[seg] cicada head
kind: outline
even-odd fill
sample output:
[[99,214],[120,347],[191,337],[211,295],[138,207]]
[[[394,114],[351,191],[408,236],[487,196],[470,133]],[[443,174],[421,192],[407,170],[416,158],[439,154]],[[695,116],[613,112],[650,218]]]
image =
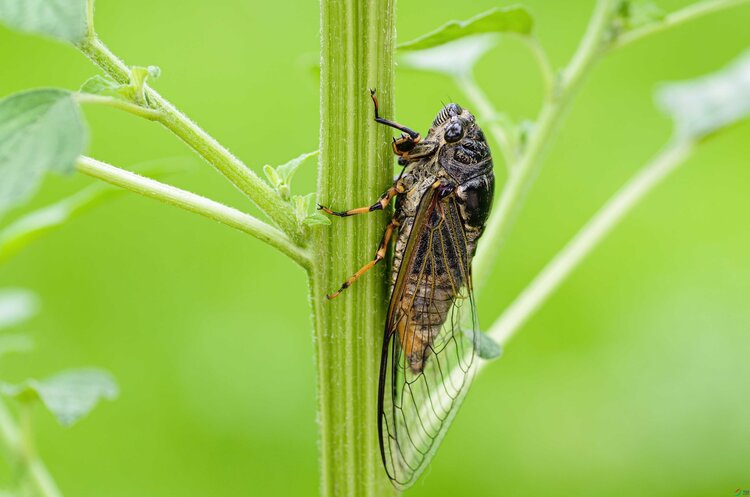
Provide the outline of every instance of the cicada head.
[[439,159],[440,164],[455,181],[460,184],[469,179],[492,170],[492,163],[490,151],[484,134],[471,113],[454,102],[443,107],[434,120],[430,135],[440,144]]

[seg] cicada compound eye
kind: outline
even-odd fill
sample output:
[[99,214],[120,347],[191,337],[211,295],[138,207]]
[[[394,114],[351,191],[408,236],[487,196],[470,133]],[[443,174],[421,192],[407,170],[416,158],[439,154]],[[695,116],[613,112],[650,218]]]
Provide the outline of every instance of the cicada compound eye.
[[444,135],[446,142],[450,143],[454,143],[459,141],[463,137],[464,133],[464,129],[463,125],[460,120],[456,120],[447,127]]

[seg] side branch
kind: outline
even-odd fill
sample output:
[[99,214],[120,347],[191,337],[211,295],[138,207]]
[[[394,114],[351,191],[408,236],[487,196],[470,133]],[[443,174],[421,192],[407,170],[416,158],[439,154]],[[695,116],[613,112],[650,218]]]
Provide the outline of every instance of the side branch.
[[493,340],[502,345],[506,343],[512,336],[547,299],[571,273],[578,265],[631,210],[647,194],[689,157],[693,149],[692,142],[676,142],[667,147],[639,172],[618,192],[607,203],[547,265],[489,329],[488,333]]
[[[223,175],[252,201],[277,225],[297,243],[302,242],[304,234],[292,207],[281,199],[274,190],[240,160],[154,90],[147,86],[145,90],[147,99],[155,110],[162,114],[158,121],[175,134]],[[78,47],[83,53],[110,76],[121,83],[128,83],[131,75],[130,69],[97,38],[93,37],[83,41]]]
[[112,97],[82,93],[75,93],[75,100],[81,104],[91,104],[102,105],[112,107],[152,121],[159,121],[163,116],[161,111],[145,107],[120,99]]
[[733,7],[750,3],[750,0],[704,0],[690,5],[682,9],[673,12],[669,14],[661,21],[655,22],[623,34],[615,40],[609,48],[611,50],[620,48],[650,36],[667,30],[698,18]]
[[489,99],[471,74],[455,77],[456,86],[463,89],[464,93],[474,109],[476,110],[477,114],[490,119],[488,127],[499,147],[509,174],[513,172],[513,168],[515,164],[517,151],[514,143],[507,130],[501,124],[497,122],[498,113]]
[[307,252],[295,244],[281,231],[241,211],[201,196],[113,166],[88,157],[80,157],[76,166],[79,172],[142,195],[153,198],[214,220],[249,234],[281,251],[305,269],[309,269],[311,263]]
[[501,248],[515,218],[520,209],[527,192],[537,175],[547,151],[568,109],[582,82],[597,59],[603,34],[610,22],[614,4],[613,0],[599,0],[586,32],[579,45],[571,61],[563,72],[563,77],[557,94],[551,96],[543,105],[527,145],[503,188],[498,205],[491,216],[474,262],[476,291],[480,292],[497,259],[497,252]]
[[28,474],[30,480],[38,494],[42,497],[62,497],[62,495],[49,471],[44,463],[38,455],[28,454],[28,450],[24,446],[24,437],[22,432],[22,428],[12,415],[9,409],[1,399],[0,401],[0,440],[2,444],[8,451],[11,457],[25,464]]

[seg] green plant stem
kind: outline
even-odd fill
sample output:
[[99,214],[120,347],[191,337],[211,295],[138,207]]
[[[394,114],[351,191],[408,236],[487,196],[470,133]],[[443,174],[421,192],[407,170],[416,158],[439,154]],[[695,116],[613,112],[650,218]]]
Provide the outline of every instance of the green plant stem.
[[610,27],[618,2],[614,0],[598,0],[587,29],[572,59],[563,72],[563,77],[561,93],[567,97],[575,93],[593,65],[601,54],[601,49],[604,44],[605,35]]
[[632,209],[637,204],[690,156],[694,148],[691,142],[680,141],[671,143],[645,166],[605,204],[564,248],[559,252],[521,293],[488,330],[489,336],[499,344],[504,345],[513,335],[546,300],[572,272],[580,263]]
[[308,253],[296,245],[281,231],[243,212],[198,195],[116,167],[88,157],[80,157],[75,167],[79,172],[131,191],[201,215],[247,233],[276,248],[306,269],[311,265]]
[[[252,201],[280,228],[296,243],[301,244],[305,241],[305,231],[298,221],[293,208],[279,197],[275,191],[241,161],[157,92],[146,85],[145,91],[147,99],[153,108],[162,113],[159,122],[181,139],[223,175]],[[85,40],[79,44],[80,50],[111,77],[121,83],[128,83],[130,79],[130,69],[97,38],[93,37]]]
[[82,93],[75,93],[75,99],[78,103],[85,104],[93,104],[107,106],[128,112],[134,115],[153,121],[159,121],[163,116],[161,111],[144,107],[118,98]]
[[504,186],[497,206],[489,219],[487,228],[474,261],[475,289],[479,292],[496,263],[498,254],[510,230],[513,221],[521,207],[523,199],[538,173],[547,150],[575,95],[593,66],[610,49],[617,48],[708,14],[749,2],[750,0],[708,0],[694,4],[667,16],[665,20],[622,35],[609,46],[604,43],[616,5],[613,0],[599,0],[583,38],[571,61],[563,72],[560,84],[543,106],[530,139],[510,177]]
[[[331,226],[314,231],[315,263],[310,276],[310,300],[313,307],[318,381],[321,477],[321,492],[324,497],[371,497],[394,495],[394,490],[386,477],[380,458],[377,433],[377,390],[380,355],[387,300],[386,265],[379,265],[355,283],[354,291],[346,291],[335,300],[327,301],[325,295],[337,289],[345,279],[363,264],[372,260],[387,221],[383,212],[376,212],[344,219],[334,218]],[[321,130],[318,202],[341,209],[370,204],[392,183],[393,157],[390,148],[390,129],[375,123],[368,88],[377,88],[381,116],[393,117],[395,12],[395,0],[321,0]]]
[[87,32],[87,38],[94,38],[96,35],[95,31],[94,18],[95,0],[86,0],[86,10]]
[[556,83],[556,72],[546,52],[536,37],[532,36],[522,36],[520,38],[529,48],[536,61],[543,79],[544,87],[544,94],[547,98],[553,94]]
[[571,61],[563,73],[563,77],[559,87],[543,105],[528,143],[505,184],[501,193],[498,204],[491,215],[474,261],[475,289],[479,292],[493,268],[498,258],[498,252],[502,246],[514,220],[521,207],[525,195],[538,174],[541,164],[566,113],[583,80],[599,56],[602,40],[613,14],[614,0],[598,0],[587,31]]
[[684,8],[666,15],[666,17],[660,21],[654,22],[642,27],[625,33],[618,37],[608,49],[618,49],[655,34],[668,30],[685,23],[707,15],[740,5],[750,3],[750,0],[706,0],[694,3]]
[[2,446],[8,449],[11,454],[15,456],[19,455],[21,450],[21,442],[20,429],[14,419],[9,410],[5,404],[4,400],[0,399],[0,440],[2,440]]
[[3,446],[7,448],[11,457],[22,462],[32,483],[38,491],[41,497],[62,497],[62,494],[44,463],[38,456],[33,444],[33,436],[31,422],[31,406],[27,404],[21,406],[22,427],[15,421],[4,401],[0,399],[0,440]]
[[44,497],[62,497],[62,494],[58,488],[56,483],[37,453],[34,436],[32,413],[34,404],[32,400],[27,400],[20,403],[20,424],[21,456],[28,472],[28,476],[40,495]]

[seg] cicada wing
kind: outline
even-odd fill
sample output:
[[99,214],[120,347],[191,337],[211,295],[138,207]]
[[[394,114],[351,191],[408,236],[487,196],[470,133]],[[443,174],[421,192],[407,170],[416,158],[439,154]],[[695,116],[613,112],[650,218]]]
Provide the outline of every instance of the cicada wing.
[[431,192],[421,202],[405,251],[389,307],[381,365],[379,396],[379,428],[381,452],[387,473],[397,487],[406,488],[416,480],[430,461],[464,398],[474,375],[477,363],[476,352],[480,335],[472,291],[470,267],[470,250],[457,202],[451,197],[441,200]]

